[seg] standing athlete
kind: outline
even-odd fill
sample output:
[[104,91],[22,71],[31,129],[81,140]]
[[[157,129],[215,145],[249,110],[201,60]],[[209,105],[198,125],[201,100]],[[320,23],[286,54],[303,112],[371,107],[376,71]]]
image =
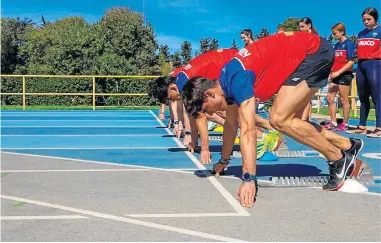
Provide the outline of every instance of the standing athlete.
[[381,49],[380,45],[381,39],[381,28],[378,24],[378,11],[374,8],[366,8],[362,14],[363,24],[367,27],[358,34],[357,50],[358,64],[356,75],[356,80],[361,107],[360,108],[360,123],[355,130],[347,130],[348,133],[367,134],[366,124],[370,109],[370,105],[369,96],[371,96],[375,105],[376,121],[376,129],[371,133],[366,136],[376,138],[381,138],[381,61]]
[[[327,123],[324,127],[329,130],[346,131],[348,128],[348,123],[350,110],[350,106],[348,98],[349,93],[351,84],[353,77],[353,67],[355,56],[355,43],[350,39],[346,36],[346,29],[345,25],[341,23],[336,23],[331,29],[333,38],[339,41],[334,45],[335,54],[335,58],[334,63],[332,67],[332,71],[329,78],[330,82],[328,89],[328,104],[331,121]],[[341,101],[343,108],[343,122],[337,127],[336,112],[336,107],[334,100],[339,91]]]
[[356,156],[364,145],[360,139],[349,139],[326,130],[317,124],[307,122],[300,119],[301,115],[299,111],[306,105],[319,88],[325,86],[334,60],[334,50],[328,41],[314,34],[299,32],[285,32],[263,38],[249,45],[238,53],[222,70],[218,80],[208,80],[198,77],[192,79],[184,86],[182,97],[186,110],[190,116],[197,117],[201,114],[206,113],[212,114],[221,110],[226,110],[226,116],[223,138],[223,146],[220,160],[215,166],[216,172],[222,171],[229,162],[235,135],[239,122],[241,129],[241,151],[243,159],[242,170],[242,182],[238,190],[238,197],[242,206],[250,207],[254,204],[258,188],[256,173],[256,154],[255,109],[256,99],[263,101],[267,100],[277,93],[275,101],[270,112],[270,123],[275,129],[299,142],[320,152],[327,158],[330,175],[328,182],[323,186],[323,190],[338,190],[343,184],[347,176],[354,176]]

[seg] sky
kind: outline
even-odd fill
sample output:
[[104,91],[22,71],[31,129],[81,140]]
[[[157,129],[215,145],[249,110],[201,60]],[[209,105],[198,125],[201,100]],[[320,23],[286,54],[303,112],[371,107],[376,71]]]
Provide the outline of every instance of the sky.
[[339,21],[346,25],[348,34],[357,33],[364,28],[361,18],[362,11],[368,7],[376,7],[381,15],[380,0],[347,0],[343,1],[323,0],[310,1],[304,0],[266,0],[262,1],[254,0],[63,0],[59,1],[47,0],[1,0],[1,17],[12,17],[29,18],[41,23],[41,15],[43,14],[46,20],[52,22],[59,19],[71,16],[82,16],[90,23],[98,22],[107,9],[114,7],[123,6],[143,13],[147,22],[153,26],[158,44],[168,45],[171,51],[180,50],[181,43],[186,40],[191,41],[193,51],[197,51],[199,47],[199,39],[212,36],[218,40],[220,48],[231,47],[232,39],[236,40],[240,48],[244,46],[239,37],[240,31],[245,28],[250,28],[255,33],[259,33],[262,28],[267,28],[271,33],[275,33],[277,25],[289,17],[295,17],[300,18],[306,16],[310,17],[321,35],[327,37],[330,33],[330,28]]

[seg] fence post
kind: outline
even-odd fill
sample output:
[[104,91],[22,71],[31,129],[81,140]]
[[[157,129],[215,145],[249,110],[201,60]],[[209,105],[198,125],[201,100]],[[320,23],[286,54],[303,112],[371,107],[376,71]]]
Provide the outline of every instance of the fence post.
[[93,105],[93,110],[95,110],[96,101],[95,97],[96,98],[95,94],[96,90],[96,79],[94,75],[93,77],[93,97],[92,102],[93,100],[93,104],[92,107]]
[[22,78],[22,90],[23,96],[22,94],[23,100],[23,110],[26,110],[26,79],[24,75]]

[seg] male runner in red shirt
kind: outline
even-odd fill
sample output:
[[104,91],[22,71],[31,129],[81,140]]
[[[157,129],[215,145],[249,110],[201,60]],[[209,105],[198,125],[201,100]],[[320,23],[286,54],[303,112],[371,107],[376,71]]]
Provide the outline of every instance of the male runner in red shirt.
[[224,128],[222,153],[219,161],[214,167],[216,172],[223,170],[229,162],[235,134],[239,123],[241,127],[241,138],[240,143],[243,160],[242,171],[243,169],[242,182],[238,190],[238,196],[242,206],[250,207],[254,204],[257,192],[256,161],[255,107],[256,99],[263,101],[268,100],[277,92],[277,96],[270,113],[270,124],[277,130],[301,143],[321,152],[328,160],[330,175],[328,182],[322,189],[327,190],[338,190],[343,184],[347,176],[353,175],[357,155],[363,146],[363,142],[358,139],[349,139],[323,129],[318,125],[301,120],[300,110],[306,105],[319,88],[327,84],[334,58],[334,50],[328,41],[314,34],[298,32],[285,32],[263,38],[247,46],[238,53],[222,70],[218,80],[209,80],[198,77],[189,80],[183,89],[182,97],[186,110],[190,116],[197,117],[203,113],[213,113],[223,110],[227,112]]

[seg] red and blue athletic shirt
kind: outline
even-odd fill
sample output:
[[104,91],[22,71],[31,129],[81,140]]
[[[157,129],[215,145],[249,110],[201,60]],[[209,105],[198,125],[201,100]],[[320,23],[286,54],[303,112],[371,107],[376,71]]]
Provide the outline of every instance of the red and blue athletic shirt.
[[[350,61],[354,60],[356,56],[355,53],[355,42],[348,38],[341,43],[339,42],[334,45],[335,55],[334,63],[332,67],[332,72],[338,71]],[[351,69],[346,71],[353,71],[352,67]]]
[[[260,99],[260,101],[265,101],[271,98],[280,88],[283,84],[305,59],[308,54],[313,54],[319,49],[320,43],[320,38],[318,35],[304,32],[284,32],[262,38],[252,43],[240,50],[233,60],[237,60],[241,65],[243,70],[250,70],[253,74],[246,75],[246,82],[244,77],[235,79],[237,83],[225,85],[233,86],[237,94],[241,92],[240,99],[235,101],[238,105],[250,97],[243,97],[243,93],[253,97],[255,92],[255,97]],[[241,84],[238,80],[243,80]],[[243,90],[248,88],[247,92]],[[228,83],[233,81],[229,80]]]
[[358,36],[357,49],[357,56],[359,60],[364,59],[381,59],[381,46],[380,48],[381,41],[380,43],[381,37],[381,27],[378,25],[377,27],[371,30],[365,29],[360,32],[359,32]]
[[168,74],[168,76],[175,77],[176,77],[178,73],[182,71],[184,68],[184,66],[180,66],[182,67],[177,68]]
[[193,77],[200,76],[207,79],[218,79],[220,72],[224,65],[234,57],[239,51],[235,49],[219,49],[217,50],[213,50],[198,56],[193,59],[187,64],[177,73],[177,77],[176,82],[178,89],[181,91],[188,80]]

